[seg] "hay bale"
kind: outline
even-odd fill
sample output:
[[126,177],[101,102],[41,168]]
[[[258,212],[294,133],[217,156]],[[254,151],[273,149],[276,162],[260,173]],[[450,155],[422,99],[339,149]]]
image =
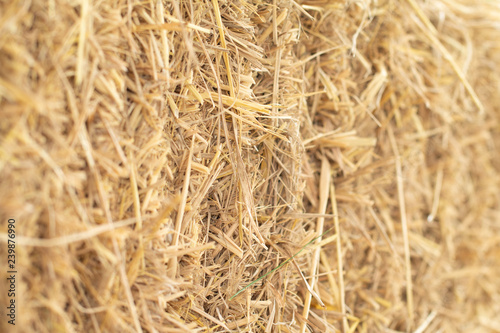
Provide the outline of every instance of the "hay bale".
[[[3,117],[0,126],[0,263],[7,268],[8,220],[16,219],[16,326],[23,332],[182,332],[213,331],[315,332],[443,331],[496,332],[500,325],[498,220],[500,216],[499,98],[500,72],[499,6],[494,2],[452,1],[272,1],[93,1],[32,0],[0,3],[0,108]],[[7,284],[0,284],[2,306],[10,301]],[[2,317],[0,331],[11,331],[13,327]],[[266,274],[264,278],[237,294],[242,288]]]

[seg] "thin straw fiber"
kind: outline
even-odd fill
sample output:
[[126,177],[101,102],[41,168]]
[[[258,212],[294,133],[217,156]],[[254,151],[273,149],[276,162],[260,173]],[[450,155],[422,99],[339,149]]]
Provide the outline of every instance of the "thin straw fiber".
[[[427,1],[225,0],[80,0],[0,0],[0,288],[0,332],[482,332],[500,332],[500,97],[500,6],[496,1],[448,0]],[[9,257],[15,253],[15,297],[9,294]],[[9,225],[15,222],[15,251],[9,251]],[[6,307],[14,300],[16,306],[13,326]]]

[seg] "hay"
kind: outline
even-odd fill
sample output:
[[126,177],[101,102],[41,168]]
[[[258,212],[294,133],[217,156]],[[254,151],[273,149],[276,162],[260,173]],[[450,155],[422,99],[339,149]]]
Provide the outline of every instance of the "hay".
[[[7,268],[7,219],[16,218],[17,326],[20,332],[201,332],[208,331],[307,332],[498,332],[500,313],[500,229],[499,78],[500,72],[499,5],[491,1],[296,1],[90,1],[3,1],[0,5],[0,184],[1,264]],[[291,258],[290,262],[231,299],[248,284]],[[7,303],[7,285],[0,284],[2,307]],[[1,331],[12,331],[2,311]],[[310,241],[332,227],[333,231],[306,246]]]

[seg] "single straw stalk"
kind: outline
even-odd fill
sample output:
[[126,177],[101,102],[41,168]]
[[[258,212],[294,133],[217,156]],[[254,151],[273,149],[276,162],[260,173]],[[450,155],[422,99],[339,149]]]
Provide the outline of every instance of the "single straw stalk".
[[406,212],[406,207],[404,193],[401,159],[393,131],[392,127],[388,127],[389,140],[396,158],[396,176],[398,196],[401,220],[402,233],[404,246],[406,281],[407,310],[408,312],[408,330],[413,326],[414,316],[413,291],[413,285],[411,267],[410,248],[409,243],[408,226]]
[[[318,214],[325,214],[327,206],[328,200],[328,193],[330,188],[331,176],[331,172],[330,165],[326,157],[323,157],[321,163],[320,186],[320,201]],[[312,263],[309,276],[311,276],[310,284],[311,288],[314,288],[317,281],[317,272],[320,256],[321,249],[319,246],[315,251],[313,256]],[[310,307],[311,305],[312,295],[308,290],[305,297],[305,303],[303,312],[302,316],[306,319],[302,323],[301,328],[301,332],[304,333],[306,326],[306,321],[309,315]],[[324,217],[319,217],[317,225],[317,232],[322,233],[324,225]]]

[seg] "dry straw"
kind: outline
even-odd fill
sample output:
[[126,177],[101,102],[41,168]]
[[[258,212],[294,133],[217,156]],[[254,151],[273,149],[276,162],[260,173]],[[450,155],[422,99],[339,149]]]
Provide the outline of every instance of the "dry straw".
[[[16,0],[0,2],[0,263],[6,268],[7,219],[17,219],[17,327],[26,332],[498,332],[500,325],[500,153],[499,100],[500,71],[500,5],[488,0],[393,1],[269,0],[112,1]],[[1,307],[7,295],[6,283],[0,283]],[[12,331],[2,314],[0,332]]]

